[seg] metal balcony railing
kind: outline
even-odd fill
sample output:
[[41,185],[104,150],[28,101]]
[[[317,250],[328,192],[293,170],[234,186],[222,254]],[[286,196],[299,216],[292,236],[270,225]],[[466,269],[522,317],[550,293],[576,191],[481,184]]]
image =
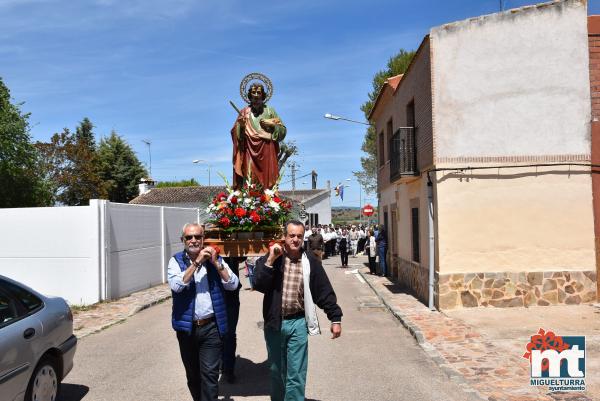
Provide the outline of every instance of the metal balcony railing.
[[406,176],[413,176],[418,175],[416,160],[417,154],[415,135],[415,127],[400,127],[393,135],[390,141],[390,180],[394,180]]

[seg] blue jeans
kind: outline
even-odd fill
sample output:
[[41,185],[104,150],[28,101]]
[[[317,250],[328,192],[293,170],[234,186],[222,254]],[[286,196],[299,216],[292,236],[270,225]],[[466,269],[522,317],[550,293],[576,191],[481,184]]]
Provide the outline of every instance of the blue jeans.
[[387,251],[386,247],[378,247],[379,263],[382,275],[384,276],[388,275],[387,274],[386,255]]
[[308,364],[308,336],[305,317],[282,320],[281,331],[265,329],[265,337],[270,365],[271,387],[271,401],[304,401],[307,370]]

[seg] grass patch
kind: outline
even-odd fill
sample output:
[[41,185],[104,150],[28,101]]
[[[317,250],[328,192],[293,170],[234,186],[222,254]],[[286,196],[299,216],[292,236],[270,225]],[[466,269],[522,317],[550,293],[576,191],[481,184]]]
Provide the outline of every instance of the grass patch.
[[99,302],[94,304],[86,305],[80,305],[74,304],[69,306],[74,314],[81,312],[84,312],[96,309],[101,305],[108,302],[109,301],[101,301]]

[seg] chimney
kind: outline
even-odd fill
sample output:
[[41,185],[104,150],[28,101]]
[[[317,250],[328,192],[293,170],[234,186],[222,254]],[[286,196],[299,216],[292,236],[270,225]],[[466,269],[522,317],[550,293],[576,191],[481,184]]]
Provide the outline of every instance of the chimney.
[[142,195],[148,192],[152,189],[154,188],[155,182],[150,178],[141,178],[139,186],[138,184],[139,191],[139,195]]

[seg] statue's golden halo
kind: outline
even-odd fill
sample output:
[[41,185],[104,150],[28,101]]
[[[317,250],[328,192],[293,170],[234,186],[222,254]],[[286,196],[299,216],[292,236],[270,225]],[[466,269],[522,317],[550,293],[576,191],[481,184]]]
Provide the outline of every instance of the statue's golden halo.
[[272,96],[273,90],[273,86],[271,81],[268,77],[263,74],[259,73],[250,73],[243,78],[240,84],[240,94],[242,98],[246,103],[250,104],[250,101],[248,97],[248,92],[249,84],[259,81],[265,87],[266,95],[265,103],[269,101]]

